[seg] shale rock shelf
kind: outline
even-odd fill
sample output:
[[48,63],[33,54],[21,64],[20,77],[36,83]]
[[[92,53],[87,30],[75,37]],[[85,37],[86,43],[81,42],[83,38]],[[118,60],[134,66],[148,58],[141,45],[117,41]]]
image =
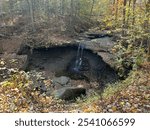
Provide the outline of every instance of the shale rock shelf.
[[101,57],[94,53],[90,50],[84,49],[83,54],[83,61],[81,69],[79,73],[76,73],[72,72],[71,67],[75,65],[78,50],[78,46],[65,46],[61,47],[43,48],[34,49],[32,53],[29,57],[29,62],[27,68],[28,71],[32,70],[43,71],[51,78],[59,76],[65,76],[65,75],[71,78],[72,79],[81,79],[93,81],[97,81],[100,79],[104,80],[106,82],[110,82],[114,80],[115,80],[116,75],[114,70],[106,63],[103,61],[102,57]]
[[[27,53],[28,55],[28,63],[26,68],[27,69],[25,70],[30,72],[34,70],[34,71],[44,73],[44,77],[48,79],[52,79],[53,85],[53,89],[51,88],[47,88],[43,85],[41,85],[41,81],[37,83],[39,86],[40,90],[47,93],[47,95],[53,95],[58,98],[65,99],[73,99],[79,96],[80,95],[86,95],[86,94],[91,86],[90,84],[91,82],[95,82],[99,84],[98,89],[102,89],[101,88],[106,85],[104,84],[116,82],[118,78],[116,72],[108,64],[103,61],[102,57],[95,53],[91,50],[85,48],[85,45],[79,44],[80,45],[76,44],[74,45],[58,46],[54,47],[44,48],[36,48],[32,50],[32,53]],[[81,83],[83,87],[78,87]],[[66,82],[67,83],[63,84],[62,83],[62,82]],[[56,81],[56,80],[61,80],[57,82]]]

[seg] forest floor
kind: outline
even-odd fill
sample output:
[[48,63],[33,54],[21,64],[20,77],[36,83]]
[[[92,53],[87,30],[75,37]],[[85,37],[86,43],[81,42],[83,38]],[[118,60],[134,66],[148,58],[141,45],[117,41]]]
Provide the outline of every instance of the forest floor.
[[[150,64],[142,64],[145,66],[141,66],[138,71],[133,71],[127,79],[118,83],[114,84],[108,86],[101,95],[97,94],[92,94],[91,96],[87,97],[78,98],[76,101],[72,102],[67,102],[62,100],[54,99],[53,97],[49,97],[44,94],[40,94],[40,92],[38,91],[33,91],[29,86],[30,82],[26,79],[26,75],[27,76],[25,72],[15,72],[16,74],[11,77],[11,78],[0,83],[1,87],[0,88],[0,112],[89,112],[125,112],[129,112],[133,113],[138,112],[150,112]],[[0,63],[3,64],[3,60]]]
[[[59,100],[54,98],[50,96],[46,96],[44,93],[42,94],[38,91],[33,90],[30,86],[32,81],[28,80],[28,75],[26,72],[18,70],[18,61],[8,58],[10,53],[11,55],[17,53],[22,43],[28,41],[28,44],[36,43],[44,46],[48,46],[51,44],[56,44],[69,43],[75,39],[66,35],[57,34],[53,34],[47,35],[48,30],[39,30],[37,31],[41,33],[32,34],[22,33],[19,35],[17,34],[12,36],[2,37],[0,40],[0,44],[1,42],[3,48],[0,52],[0,108],[0,112],[89,112],[132,112],[132,113],[139,112],[150,112],[150,63],[144,63],[136,70],[131,71],[129,75],[126,79],[122,81],[118,81],[117,83],[113,84],[108,84],[107,86],[101,94],[94,93],[87,97],[82,97],[75,100],[77,101],[69,101]],[[51,81],[44,81],[48,84],[51,84]],[[38,46],[37,44],[34,46]]]

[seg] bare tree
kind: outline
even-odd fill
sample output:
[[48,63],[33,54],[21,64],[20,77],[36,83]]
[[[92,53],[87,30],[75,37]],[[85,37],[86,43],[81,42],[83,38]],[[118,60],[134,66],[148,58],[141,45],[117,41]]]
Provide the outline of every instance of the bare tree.
[[28,5],[30,14],[31,22],[32,27],[32,31],[35,31],[34,19],[33,6],[33,1],[31,0],[27,0]]
[[0,1],[0,16],[1,22],[4,22],[3,15],[3,6],[2,5],[3,1],[1,0]]
[[117,24],[118,16],[118,6],[119,0],[116,0],[116,5],[115,16],[115,20]]
[[126,23],[128,26],[130,14],[131,0],[129,0],[129,3],[128,4],[129,8],[127,14],[127,19]]
[[[150,18],[150,0],[147,0],[147,2],[145,1],[146,10],[145,10],[147,18],[145,21],[145,27],[146,33],[150,34],[148,33],[150,33],[150,28],[149,30],[150,22],[149,24]],[[148,53],[148,60],[150,63],[150,37],[147,37]]]
[[0,0],[0,14],[2,14],[2,0]]
[[136,4],[136,0],[133,0],[132,8],[133,16],[132,25],[136,24],[135,23],[135,12]]
[[73,30],[73,24],[74,10],[74,0],[71,0],[70,3],[70,10],[69,19],[69,23],[68,30],[70,30],[72,34]]
[[95,0],[92,0],[92,5],[90,13],[90,19],[92,15],[95,2]]
[[13,0],[9,0],[9,12],[11,19],[12,23],[13,22],[14,16],[15,15],[14,8],[15,1]]
[[125,34],[126,24],[126,8],[127,0],[124,0],[123,3],[123,21],[122,25],[123,23],[122,28],[122,36],[126,35]]

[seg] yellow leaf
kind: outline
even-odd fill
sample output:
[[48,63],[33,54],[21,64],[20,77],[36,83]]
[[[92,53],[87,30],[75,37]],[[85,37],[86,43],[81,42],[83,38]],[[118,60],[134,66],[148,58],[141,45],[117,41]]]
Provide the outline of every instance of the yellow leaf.
[[117,111],[117,107],[115,106],[112,107],[113,112]]
[[85,114],[86,113],[90,112],[90,109],[88,108],[86,109],[84,109]]
[[9,87],[14,85],[15,84],[8,81],[6,81],[2,83],[3,88],[4,87],[8,87],[9,85]]
[[123,102],[120,102],[120,105],[123,105],[121,106],[125,105],[125,102],[121,101]]
[[5,65],[5,63],[6,62],[2,61],[1,60],[0,65]]

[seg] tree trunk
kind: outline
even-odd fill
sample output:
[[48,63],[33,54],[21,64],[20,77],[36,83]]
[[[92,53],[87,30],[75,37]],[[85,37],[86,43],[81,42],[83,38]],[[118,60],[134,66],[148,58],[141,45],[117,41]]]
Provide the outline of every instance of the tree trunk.
[[2,10],[2,1],[0,0],[0,13],[1,15],[3,11]]
[[46,7],[45,12],[47,16],[48,22],[50,19],[50,6],[49,8],[50,4],[49,0],[48,0],[44,3],[46,4],[45,7]]
[[71,10],[71,12],[70,12],[73,17],[74,11],[74,0],[71,0],[70,6]]
[[115,9],[116,7],[115,12],[115,20],[117,24],[118,16],[118,6],[119,0],[117,0],[115,4],[116,4],[116,5]]
[[135,22],[135,12],[136,4],[136,0],[133,0],[132,10],[133,14],[132,26],[134,26]]
[[1,26],[5,24],[5,22],[3,16],[4,15],[3,12],[3,4],[2,6],[3,2],[4,1],[0,1],[0,17],[2,25],[0,23]]
[[147,41],[148,43],[148,59],[147,59],[149,63],[150,61],[150,39],[149,37]]
[[73,22],[74,10],[74,0],[71,0],[70,7],[71,8],[70,13],[70,27],[69,28],[71,29],[69,29],[72,33],[73,29]]
[[130,14],[131,0],[129,0],[129,8],[127,14],[127,19],[126,23],[128,26]]
[[[2,12],[3,14],[2,5],[2,1],[0,1],[0,17],[3,23],[3,15]],[[3,44],[4,43],[0,42],[0,54],[4,53],[3,52]],[[1,23],[0,25],[1,27]]]
[[94,5],[95,4],[95,0],[93,0],[91,9],[90,14],[90,19],[92,17]]
[[65,9],[64,5],[65,6],[64,2],[66,1],[62,0],[61,1],[61,15],[64,15],[64,7]]
[[31,0],[27,0],[28,5],[30,14],[31,22],[32,27],[32,31],[35,32],[34,18],[33,7],[33,1]]
[[9,0],[9,12],[11,20],[12,24],[14,20],[14,1],[13,0]]
[[127,0],[124,0],[123,3],[123,21],[122,25],[123,23],[122,28],[122,36],[125,36],[126,32],[125,30],[126,28],[126,8]]
[[[150,25],[149,20],[150,22],[150,0],[148,0],[146,4],[146,12],[145,10],[146,14],[147,18],[146,16],[147,19],[145,21],[145,29],[146,33],[150,33],[149,27]],[[150,39],[148,36],[147,38],[148,52],[148,59],[147,59],[149,63],[150,61]]]
[[80,9],[81,9],[80,5],[80,1],[78,1],[77,4],[77,14],[80,18]]

